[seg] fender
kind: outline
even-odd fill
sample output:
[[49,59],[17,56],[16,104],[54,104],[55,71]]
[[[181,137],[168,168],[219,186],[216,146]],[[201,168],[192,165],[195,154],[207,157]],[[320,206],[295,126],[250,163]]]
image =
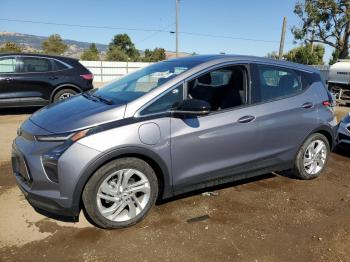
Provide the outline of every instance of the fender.
[[68,83],[65,84],[61,84],[54,89],[51,93],[50,96],[50,100],[48,101],[53,101],[53,98],[57,91],[65,87],[70,87],[76,90],[81,93],[84,91],[78,86],[74,84]]
[[128,147],[114,148],[109,150],[100,155],[91,161],[89,165],[83,170],[80,175],[73,194],[73,201],[72,205],[75,211],[79,212],[80,208],[80,202],[83,190],[86,184],[89,179],[97,169],[106,163],[116,158],[129,155],[133,155],[149,159],[158,165],[159,169],[160,167],[161,174],[157,174],[162,176],[163,181],[162,190],[161,194],[162,198],[168,198],[174,196],[173,191],[170,173],[166,165],[159,155],[148,149],[140,147],[130,146],[132,147]]
[[326,134],[327,139],[330,139],[330,147],[332,151],[336,145],[336,133],[338,126],[339,125],[337,125],[332,128],[331,126],[324,124],[322,124],[322,125],[315,129],[307,136],[303,142],[305,142],[308,136],[309,136],[314,133],[320,132],[322,133],[326,132],[330,137],[329,138]]

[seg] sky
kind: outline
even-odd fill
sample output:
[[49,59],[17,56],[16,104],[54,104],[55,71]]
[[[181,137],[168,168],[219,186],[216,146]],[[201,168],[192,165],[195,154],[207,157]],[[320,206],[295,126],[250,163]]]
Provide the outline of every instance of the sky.
[[[283,17],[287,17],[287,28],[285,46],[285,51],[294,47],[291,29],[294,25],[298,25],[300,21],[293,11],[296,0],[180,0],[179,31],[179,49],[183,52],[203,54],[214,54],[221,53],[264,56],[271,51],[278,51]],[[0,18],[50,22],[55,23],[74,24],[94,26],[143,29],[148,30],[159,30],[175,31],[175,0],[69,0],[61,0],[57,1],[49,0],[1,0],[1,14]],[[108,44],[114,35],[120,33],[128,33],[138,49],[161,47],[171,51],[175,50],[175,35],[168,32],[136,31],[121,29],[88,28],[47,25],[0,20],[0,31],[16,32],[44,36],[57,33],[65,39]],[[195,33],[219,36],[225,36],[225,38],[191,35],[187,33]],[[332,50],[326,47],[325,61],[327,62]],[[242,38],[251,40],[241,40],[232,38]]]

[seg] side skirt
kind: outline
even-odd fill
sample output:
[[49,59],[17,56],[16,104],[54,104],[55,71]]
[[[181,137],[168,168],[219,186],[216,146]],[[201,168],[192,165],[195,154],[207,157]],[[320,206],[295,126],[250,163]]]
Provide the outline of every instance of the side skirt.
[[195,183],[187,185],[179,185],[175,187],[174,188],[174,196],[202,189],[220,185],[233,182],[250,178],[267,174],[272,172],[277,171],[287,170],[291,168],[291,164],[283,164],[276,166],[267,168],[244,173],[231,175],[206,181],[205,182]]

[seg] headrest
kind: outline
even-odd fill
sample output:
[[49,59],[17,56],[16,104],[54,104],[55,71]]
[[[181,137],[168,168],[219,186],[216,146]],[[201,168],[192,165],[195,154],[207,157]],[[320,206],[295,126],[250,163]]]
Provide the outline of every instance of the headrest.
[[198,78],[198,83],[201,84],[206,85],[210,85],[212,83],[211,74],[209,73],[204,75],[203,75]]
[[284,87],[292,87],[294,86],[294,82],[295,78],[291,75],[285,75],[281,77],[279,81],[279,86]]

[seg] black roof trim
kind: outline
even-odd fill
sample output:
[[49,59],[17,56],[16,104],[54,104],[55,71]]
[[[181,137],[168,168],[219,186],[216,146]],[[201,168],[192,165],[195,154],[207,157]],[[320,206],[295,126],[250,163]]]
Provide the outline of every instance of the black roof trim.
[[212,55],[197,55],[185,57],[171,59],[166,61],[181,61],[192,62],[190,61],[204,63],[209,62],[215,60],[232,61],[236,61],[243,60],[247,62],[262,63],[264,63],[272,65],[288,67],[292,67],[301,70],[318,73],[320,71],[319,70],[313,67],[306,65],[291,62],[283,60],[278,60],[262,57],[243,55],[225,55],[221,54],[217,55],[216,54]]
[[51,55],[44,54],[30,53],[0,53],[0,56],[26,56],[41,57],[57,59],[61,59],[74,60],[78,61],[79,59],[74,58],[65,56]]

